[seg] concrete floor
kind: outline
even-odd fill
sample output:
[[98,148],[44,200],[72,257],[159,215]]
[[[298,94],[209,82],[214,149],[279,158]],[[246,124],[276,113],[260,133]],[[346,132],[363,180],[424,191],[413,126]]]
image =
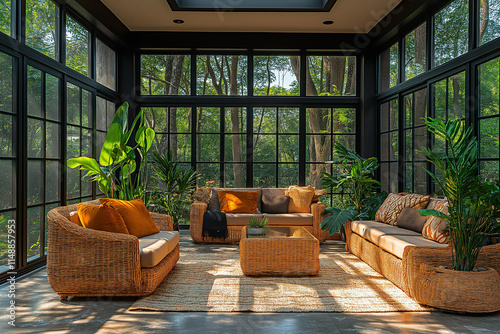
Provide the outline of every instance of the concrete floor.
[[[282,313],[278,314],[244,313],[161,312],[127,312],[128,308],[136,298],[74,298],[64,302],[60,301],[57,294],[53,292],[47,281],[46,270],[43,268],[18,280],[16,284],[16,328],[8,325],[8,300],[6,284],[0,287],[0,333],[187,333],[218,333],[250,334],[255,333],[375,333],[500,333],[500,312],[493,314],[480,316],[474,315],[461,315],[442,312],[369,313],[363,314],[328,313]],[[209,252],[221,247],[236,247],[238,246],[201,245],[192,245],[188,231],[182,231],[181,247],[196,247],[199,252]],[[342,252],[342,245],[338,243],[338,250]]]

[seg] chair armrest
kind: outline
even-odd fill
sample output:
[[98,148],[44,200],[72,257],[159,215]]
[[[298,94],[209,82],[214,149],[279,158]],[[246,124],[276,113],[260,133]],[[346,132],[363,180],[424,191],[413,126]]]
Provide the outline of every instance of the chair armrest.
[[316,202],[318,203],[312,203],[311,206],[311,213],[313,216],[313,234],[320,242],[324,242],[327,238],[329,235],[327,231],[322,231],[320,227],[320,224],[323,218],[320,213],[325,210],[326,206],[320,202]]
[[107,292],[113,291],[117,293],[121,291],[140,291],[141,285],[141,279],[139,249],[139,243],[137,237],[127,234],[106,232],[97,230],[83,228],[71,222],[57,212],[49,212],[47,218],[48,223],[47,272],[49,282],[56,292],[71,295],[71,293],[84,293],[100,291]]
[[202,242],[203,240],[202,232],[203,224],[203,217],[208,207],[206,203],[198,201],[194,201],[191,206],[190,219],[190,233],[192,238],[194,242]]
[[161,231],[172,231],[173,229],[173,221],[170,215],[162,214],[150,212],[151,217],[160,230]]

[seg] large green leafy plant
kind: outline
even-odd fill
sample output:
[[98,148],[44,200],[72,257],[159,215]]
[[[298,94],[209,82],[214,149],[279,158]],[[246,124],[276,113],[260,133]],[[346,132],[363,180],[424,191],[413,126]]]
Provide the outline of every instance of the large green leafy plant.
[[448,215],[435,210],[420,210],[423,215],[434,215],[447,221],[452,249],[452,269],[463,271],[469,271],[473,269],[476,263],[479,252],[490,236],[498,234],[500,227],[499,221],[500,217],[500,190],[498,184],[486,181],[482,181],[477,172],[478,164],[478,146],[476,138],[472,136],[472,128],[466,129],[463,121],[457,119],[446,122],[435,119],[429,118],[425,121],[429,131],[435,135],[436,140],[444,141],[448,148],[446,154],[440,154],[430,149],[423,149],[428,161],[432,163],[442,176],[427,170],[448,200]]
[[[146,126],[144,116],[142,110],[138,113],[130,127],[128,119],[129,116],[128,111],[129,105],[125,102],[117,111],[108,129],[98,162],[94,158],[82,157],[68,159],[67,163],[68,167],[73,168],[79,167],[87,172],[83,179],[98,182],[99,188],[107,197],[129,200],[141,197],[144,201],[144,192],[146,180],[146,172],[147,154],[152,145],[155,134],[154,130]],[[133,146],[129,145],[135,129],[135,134]],[[139,167],[137,164],[137,159],[139,162]]]
[[328,230],[329,234],[332,235],[338,232],[346,222],[356,220],[373,220],[376,212],[387,196],[387,192],[377,192],[381,183],[373,178],[374,172],[379,167],[377,158],[373,157],[365,159],[355,152],[348,149],[340,143],[335,144],[336,153],[341,160],[342,172],[338,174],[334,175],[324,172],[322,179],[322,185],[328,187],[334,192],[340,192],[342,193],[340,206],[334,206],[326,208],[321,214],[324,217],[320,225],[322,230]]
[[151,200],[162,208],[166,213],[172,217],[174,223],[178,224],[181,215],[184,207],[188,207],[190,203],[190,197],[196,189],[196,182],[200,174],[192,168],[184,168],[173,160],[171,150],[167,150],[166,156],[155,152],[152,157],[152,165],[154,172],[153,177],[159,181],[159,187],[153,192]]

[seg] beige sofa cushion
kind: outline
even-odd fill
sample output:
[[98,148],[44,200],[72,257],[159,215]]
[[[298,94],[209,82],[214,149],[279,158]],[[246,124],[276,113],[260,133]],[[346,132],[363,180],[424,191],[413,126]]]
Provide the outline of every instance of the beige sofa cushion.
[[161,231],[158,233],[146,236],[139,238],[140,259],[141,267],[145,268],[154,267],[167,255],[176,247],[180,239],[180,235],[178,231]]
[[274,214],[270,214],[266,213],[263,215],[269,219],[268,224],[269,225],[292,226],[313,226],[313,215],[309,213],[294,213]]
[[422,235],[418,233],[410,230],[405,229],[379,222],[373,221],[352,221],[351,224],[351,230],[355,233],[372,242],[377,245],[378,245],[380,237],[386,235],[395,235],[418,236]]
[[378,238],[379,241],[378,246],[388,252],[402,259],[405,248],[409,246],[428,247],[435,247],[444,248],[449,246],[446,244],[442,244],[426,239],[421,236],[393,235],[383,235]]
[[262,214],[257,214],[237,213],[227,213],[226,215],[227,225],[230,226],[245,226],[247,225],[250,218],[259,218],[263,216]]

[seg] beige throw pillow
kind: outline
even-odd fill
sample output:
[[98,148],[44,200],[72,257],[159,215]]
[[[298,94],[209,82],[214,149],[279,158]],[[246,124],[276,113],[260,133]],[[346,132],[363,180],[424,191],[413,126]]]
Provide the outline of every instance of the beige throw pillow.
[[285,194],[290,197],[288,209],[288,213],[310,213],[310,207],[315,191],[313,186],[303,187],[291,186]]

